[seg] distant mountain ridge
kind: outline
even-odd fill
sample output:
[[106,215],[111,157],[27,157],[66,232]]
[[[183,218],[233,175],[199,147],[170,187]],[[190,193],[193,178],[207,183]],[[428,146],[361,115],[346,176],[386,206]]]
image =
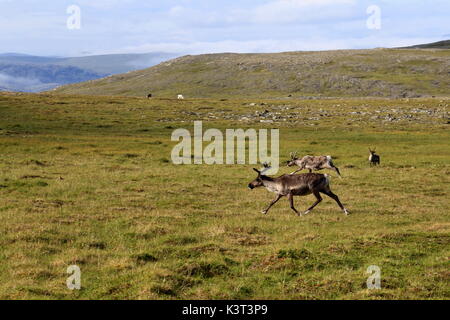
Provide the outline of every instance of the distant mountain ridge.
[[416,45],[406,47],[402,47],[402,49],[450,49],[450,40],[442,40],[444,41],[440,41],[432,43]]
[[31,55],[19,53],[8,52],[6,53],[0,53],[0,57],[24,57],[29,56]]
[[160,96],[173,96],[180,93],[194,97],[204,97],[230,95],[256,95],[277,96],[281,95],[344,96],[397,96],[450,95],[449,68],[450,39],[437,42],[393,49],[319,51],[317,52],[295,52],[260,54],[207,54],[177,58],[176,54],[160,52],[145,54],[122,54],[76,57],[43,57],[11,52],[0,54],[0,91],[17,91],[36,92],[58,88],[55,92],[90,94],[143,96],[150,92]]
[[40,65],[26,64],[4,64],[0,63],[0,87],[4,87],[8,91],[18,91],[37,92],[45,90],[49,90],[55,87],[66,84],[96,79],[106,76],[106,74],[101,74],[71,66],[62,66],[47,64]]
[[112,76],[97,80],[60,87],[53,91],[58,93],[100,95],[146,96],[150,92],[156,97],[174,97],[178,94],[183,94],[186,98],[233,97],[264,97],[268,98],[287,97],[360,97],[364,96],[387,97],[450,96],[450,49],[371,49],[369,50],[347,50],[304,52],[293,52],[258,54],[239,54],[233,53],[190,55],[167,61],[147,69]]
[[168,53],[158,52],[145,54],[122,54],[102,55],[79,57],[48,57],[36,56],[18,53],[4,53],[0,54],[0,91],[15,91],[36,92],[44,90],[49,90],[58,86],[97,79],[116,74],[123,73],[148,67],[155,65],[163,61],[176,57],[177,55]]

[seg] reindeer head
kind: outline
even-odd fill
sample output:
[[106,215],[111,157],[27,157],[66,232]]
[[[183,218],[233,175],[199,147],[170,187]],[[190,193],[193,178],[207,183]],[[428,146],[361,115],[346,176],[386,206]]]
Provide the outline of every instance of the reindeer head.
[[290,167],[295,166],[296,164],[297,159],[298,161],[297,152],[291,152],[290,155],[291,159],[287,161],[287,166]]
[[272,168],[266,163],[264,163],[264,167],[262,171],[258,170],[259,169],[253,168],[253,169],[258,175],[256,179],[248,184],[248,188],[251,189],[252,189],[263,186],[263,181],[264,173]]
[[373,151],[370,147],[369,150],[369,151],[371,155],[374,155],[376,153],[376,149],[373,149]]

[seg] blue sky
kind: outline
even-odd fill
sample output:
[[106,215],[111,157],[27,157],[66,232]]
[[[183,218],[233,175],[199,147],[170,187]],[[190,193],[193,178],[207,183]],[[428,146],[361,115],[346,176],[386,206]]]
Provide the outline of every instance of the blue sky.
[[[0,0],[0,52],[18,52],[32,54],[70,56],[111,53],[138,53],[159,51],[183,54],[226,52],[273,52],[303,50],[352,49],[359,48],[392,47],[450,39],[450,0],[444,0],[287,0],[208,0],[167,0],[163,1],[123,0]],[[74,30],[67,29],[67,8],[71,5],[77,5],[81,11],[81,28]],[[381,14],[381,29],[369,29],[366,24],[371,15],[367,13],[367,8],[372,5],[379,6]]]

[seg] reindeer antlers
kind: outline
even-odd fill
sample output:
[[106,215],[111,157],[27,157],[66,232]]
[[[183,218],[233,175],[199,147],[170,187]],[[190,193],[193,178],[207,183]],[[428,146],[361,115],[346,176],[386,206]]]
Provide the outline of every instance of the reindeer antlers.
[[260,175],[262,175],[266,172],[269,171],[272,167],[266,162],[263,163],[263,168],[262,168],[259,170],[255,168],[252,169]]
[[263,163],[263,169],[259,172],[262,174],[263,174],[271,169],[271,166],[266,162]]
[[297,155],[298,152],[296,151],[297,152],[292,152],[290,153],[291,159],[292,160],[296,159]]

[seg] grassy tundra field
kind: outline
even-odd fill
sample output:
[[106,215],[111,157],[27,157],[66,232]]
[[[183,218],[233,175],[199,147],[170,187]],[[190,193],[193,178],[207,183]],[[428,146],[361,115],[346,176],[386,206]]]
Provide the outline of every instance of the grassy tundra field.
[[[5,299],[450,299],[450,215],[450,124],[448,99],[398,99],[280,100],[210,99],[176,100],[39,94],[2,94],[0,99],[0,298]],[[343,176],[341,181],[332,171],[332,188],[352,214],[346,217],[328,197],[309,215],[299,218],[290,210],[287,199],[280,200],[265,217],[259,212],[275,197],[263,189],[249,190],[246,185],[256,177],[250,165],[173,165],[169,157],[175,143],[170,140],[172,131],[178,127],[192,130],[193,120],[203,120],[203,128],[280,128],[280,160],[287,160],[289,152],[298,150],[299,154],[332,155]],[[78,264],[82,273],[82,290],[68,291],[66,268]],[[381,290],[368,290],[366,270],[372,264],[381,268]],[[381,157],[381,167],[370,168],[367,161],[369,147],[376,147]],[[314,202],[314,196],[295,198],[296,208],[304,210]],[[292,172],[292,168],[281,167],[279,174]]]

